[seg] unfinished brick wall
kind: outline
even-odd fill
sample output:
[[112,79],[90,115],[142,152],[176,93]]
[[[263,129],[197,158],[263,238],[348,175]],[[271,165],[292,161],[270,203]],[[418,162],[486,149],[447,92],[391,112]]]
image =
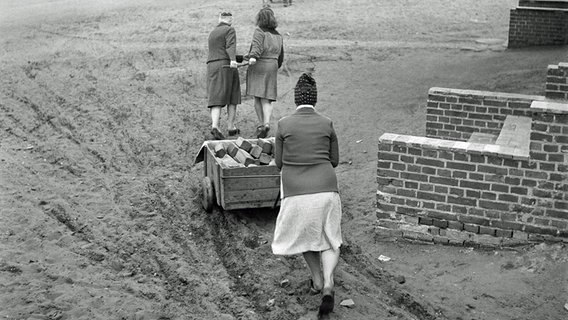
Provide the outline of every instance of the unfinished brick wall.
[[[430,137],[420,137],[385,133],[379,140],[377,180],[378,184],[377,201],[378,233],[439,243],[504,245],[535,240],[568,241],[568,104],[547,102],[542,96],[526,96],[451,89],[434,88],[430,91],[429,106]],[[522,132],[513,132],[522,145],[512,146],[504,144],[466,142],[467,138],[476,130],[502,135],[503,124],[513,118],[513,113],[520,119],[528,119],[529,126]],[[452,136],[450,127],[442,127],[462,117],[463,122],[454,124],[460,135]],[[497,121],[496,127],[488,124]],[[480,117],[487,113],[490,117]]]
[[549,0],[520,0],[518,7],[510,11],[509,31],[508,48],[515,48],[531,46],[556,45],[564,45],[568,44],[568,1],[564,0],[551,1]]
[[426,137],[464,141],[468,140],[474,132],[488,133],[498,135],[507,115],[524,116],[531,116],[530,106],[533,100],[543,100],[544,96],[533,96],[516,94],[496,93],[491,92],[440,88],[430,88],[428,95],[426,125]]
[[564,100],[568,100],[568,63],[560,63],[557,65],[549,65],[547,71],[545,94],[546,98],[551,99]]

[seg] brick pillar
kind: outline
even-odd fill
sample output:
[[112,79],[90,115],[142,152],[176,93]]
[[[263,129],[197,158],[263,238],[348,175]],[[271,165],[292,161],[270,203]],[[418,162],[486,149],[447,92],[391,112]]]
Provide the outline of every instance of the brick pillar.
[[546,82],[545,97],[549,99],[562,100],[568,100],[568,63],[562,62],[557,65],[549,65],[548,68]]

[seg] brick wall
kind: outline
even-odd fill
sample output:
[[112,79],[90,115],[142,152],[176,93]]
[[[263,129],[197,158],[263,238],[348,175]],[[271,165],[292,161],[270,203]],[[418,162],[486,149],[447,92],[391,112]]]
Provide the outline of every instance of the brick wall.
[[[377,229],[379,233],[439,243],[504,245],[525,242],[533,240],[568,241],[568,104],[546,102],[540,97],[529,103],[533,96],[508,95],[482,92],[434,88],[430,90],[432,100],[438,105],[450,103],[431,110],[452,110],[452,105],[463,105],[474,106],[469,113],[454,116],[467,118],[484,114],[481,109],[488,100],[497,110],[486,110],[491,116],[513,114],[515,110],[531,118],[533,128],[528,130],[526,142],[530,151],[519,153],[517,148],[427,137],[419,137],[386,133],[379,138],[377,181],[377,216],[379,223]],[[488,129],[487,125],[474,122],[473,128]],[[436,114],[443,124],[447,124],[446,115]],[[489,123],[490,119],[480,119]],[[500,116],[492,119],[502,120]]]
[[549,65],[547,71],[546,85],[545,94],[546,98],[551,99],[568,100],[568,63],[566,62],[564,63],[560,63],[557,65]]
[[568,9],[568,1],[564,0],[519,0],[519,7],[532,7],[549,8]]
[[543,100],[544,96],[535,96],[481,91],[440,88],[430,88],[428,95],[426,125],[426,137],[454,140],[467,141],[474,132],[488,133],[498,135],[507,115],[526,116],[531,116],[530,106],[533,100]]
[[[518,7],[510,11],[508,46],[510,48],[515,48],[531,46],[564,45],[568,44],[568,9],[564,8],[554,8],[538,7],[536,5],[532,7]],[[567,3],[566,1],[559,1],[558,3],[563,5]]]

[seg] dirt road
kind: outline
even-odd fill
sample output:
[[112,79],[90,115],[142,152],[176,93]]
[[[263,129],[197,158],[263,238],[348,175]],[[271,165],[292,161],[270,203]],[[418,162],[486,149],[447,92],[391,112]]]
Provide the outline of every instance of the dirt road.
[[[141,1],[30,0],[0,3],[1,60],[0,109],[0,319],[315,319],[320,297],[305,294],[308,276],[302,257],[276,257],[269,249],[277,211],[266,209],[204,212],[199,201],[203,164],[194,165],[194,157],[208,134],[209,116],[204,105],[205,41],[220,9],[229,8],[234,12],[240,53],[246,50],[252,37],[253,19],[262,1],[193,0]],[[568,60],[567,48],[505,49],[509,12],[516,1],[416,0],[393,1],[379,0],[298,0],[289,8],[273,3],[285,39],[286,64],[279,74],[279,94],[274,120],[294,110],[292,88],[301,72],[313,67],[318,85],[318,109],[333,119],[340,141],[341,163],[337,170],[344,209],[345,243],[337,275],[337,302],[352,298],[354,308],[337,306],[330,319],[566,319],[568,252],[562,243],[500,249],[447,247],[402,242],[378,237],[374,231],[377,139],[384,132],[424,135],[427,90],[433,86],[543,95],[546,66]],[[251,100],[245,99],[239,109],[238,123],[244,137],[253,137],[255,118]],[[392,260],[379,261],[380,254]]]

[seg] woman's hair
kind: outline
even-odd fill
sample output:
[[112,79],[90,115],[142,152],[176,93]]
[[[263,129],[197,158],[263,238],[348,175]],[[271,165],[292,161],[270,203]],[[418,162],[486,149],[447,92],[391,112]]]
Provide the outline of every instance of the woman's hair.
[[278,25],[272,9],[268,7],[263,7],[258,13],[256,17],[256,25],[261,28],[273,29],[277,28]]

